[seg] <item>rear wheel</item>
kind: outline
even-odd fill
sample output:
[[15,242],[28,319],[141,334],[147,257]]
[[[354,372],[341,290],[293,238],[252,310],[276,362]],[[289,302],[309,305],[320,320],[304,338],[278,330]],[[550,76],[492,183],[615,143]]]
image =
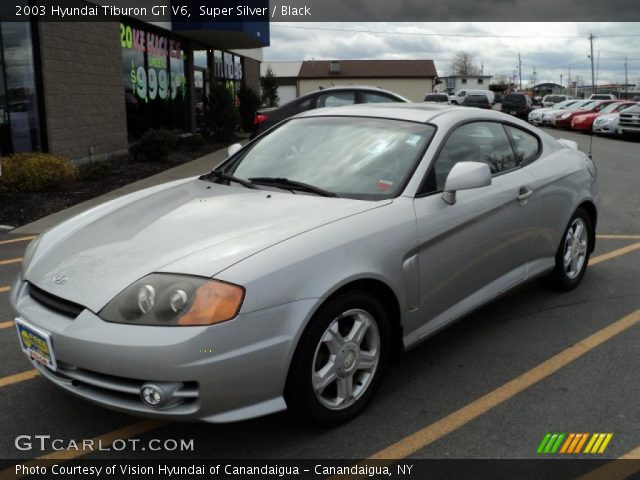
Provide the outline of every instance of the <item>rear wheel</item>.
[[593,237],[592,222],[590,216],[584,209],[580,208],[575,212],[566,229],[556,254],[555,267],[551,274],[546,278],[546,282],[549,286],[561,290],[570,290],[576,287],[582,279],[586,271],[593,244]]
[[348,421],[360,413],[372,398],[378,386],[389,356],[389,325],[388,316],[383,306],[378,300],[363,292],[354,291],[340,295],[321,308],[311,321],[301,339],[291,365],[285,393],[285,397],[290,410],[300,418],[325,426],[335,426]]

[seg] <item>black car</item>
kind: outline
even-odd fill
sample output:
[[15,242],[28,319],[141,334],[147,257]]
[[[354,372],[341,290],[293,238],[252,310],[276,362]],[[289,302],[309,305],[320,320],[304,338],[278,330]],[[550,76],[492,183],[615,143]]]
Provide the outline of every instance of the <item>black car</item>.
[[476,95],[470,94],[465,97],[461,104],[462,106],[488,109],[492,108],[487,96],[483,94]]
[[449,96],[445,93],[430,93],[425,95],[424,102],[431,103],[435,103],[448,104],[450,103]]
[[532,109],[532,102],[530,97],[524,94],[518,93],[512,93],[505,95],[501,107],[501,112],[516,116],[522,118],[527,119]]
[[254,129],[251,138],[253,138],[277,123],[290,117],[305,111],[325,107],[335,107],[354,104],[367,103],[407,103],[409,100],[393,92],[374,87],[360,87],[351,86],[347,87],[334,87],[323,89],[310,93],[279,107],[259,109],[254,116]]

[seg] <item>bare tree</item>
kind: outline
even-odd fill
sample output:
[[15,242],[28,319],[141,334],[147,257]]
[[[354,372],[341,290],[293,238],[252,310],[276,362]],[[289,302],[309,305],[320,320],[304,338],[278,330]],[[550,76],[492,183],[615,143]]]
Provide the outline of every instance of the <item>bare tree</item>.
[[498,85],[507,85],[508,83],[507,77],[504,75],[498,75],[493,77],[492,83]]
[[453,74],[458,75],[478,75],[480,72],[480,68],[474,61],[472,55],[467,52],[463,51],[458,51],[454,56],[452,62],[452,68]]

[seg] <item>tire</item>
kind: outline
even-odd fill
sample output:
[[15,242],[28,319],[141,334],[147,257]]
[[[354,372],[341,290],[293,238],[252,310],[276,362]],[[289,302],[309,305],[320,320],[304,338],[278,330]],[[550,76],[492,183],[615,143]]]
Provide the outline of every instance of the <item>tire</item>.
[[[563,234],[560,244],[556,253],[554,270],[544,279],[544,283],[553,289],[565,291],[572,290],[580,283],[585,274],[590,256],[594,243],[593,223],[588,213],[580,207],[574,214],[568,224]],[[582,230],[576,236],[578,225]]]
[[379,385],[390,356],[390,323],[388,314],[381,302],[365,292],[355,290],[338,295],[320,308],[311,320],[300,340],[292,360],[285,389],[285,400],[290,411],[301,420],[325,427],[333,427],[347,422],[361,413],[373,397]]

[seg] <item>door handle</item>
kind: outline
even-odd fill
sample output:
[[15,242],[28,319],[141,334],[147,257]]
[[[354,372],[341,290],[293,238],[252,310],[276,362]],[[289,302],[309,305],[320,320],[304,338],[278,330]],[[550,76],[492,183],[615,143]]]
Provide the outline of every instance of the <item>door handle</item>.
[[519,193],[517,197],[517,201],[522,205],[526,204],[530,197],[534,194],[533,190],[527,187],[522,187],[519,189]]

